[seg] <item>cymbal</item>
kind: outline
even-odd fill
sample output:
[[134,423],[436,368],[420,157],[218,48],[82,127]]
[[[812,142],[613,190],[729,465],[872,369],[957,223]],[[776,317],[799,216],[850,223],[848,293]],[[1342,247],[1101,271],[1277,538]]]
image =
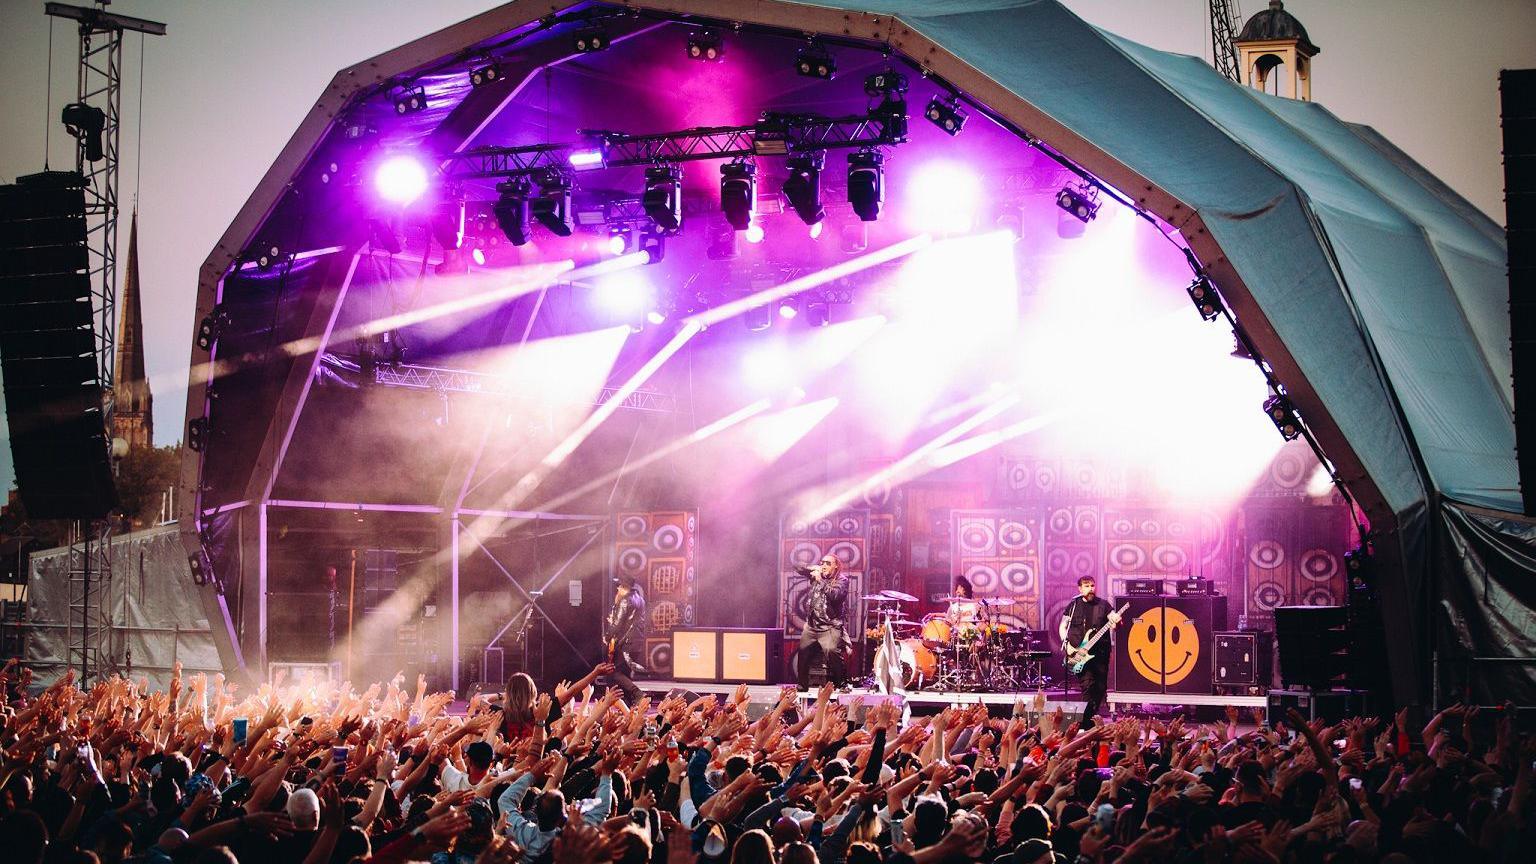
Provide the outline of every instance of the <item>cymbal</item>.
[[876,592],[878,593],[862,595],[862,599],[866,600],[883,601],[890,601],[894,598],[889,598],[882,592]]
[[885,589],[882,593],[889,599],[901,602],[918,602],[919,598],[907,593],[891,589]]
[[906,619],[893,619],[888,622],[893,625],[906,626],[921,626],[922,622]]

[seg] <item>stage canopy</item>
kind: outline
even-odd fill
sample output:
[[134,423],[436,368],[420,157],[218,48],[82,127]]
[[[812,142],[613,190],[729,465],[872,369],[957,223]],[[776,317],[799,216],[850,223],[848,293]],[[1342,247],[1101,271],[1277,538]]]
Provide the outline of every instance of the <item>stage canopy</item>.
[[[287,283],[282,322],[254,318],[271,310],[262,302],[242,311],[232,287],[268,243],[293,250],[347,245],[341,221],[318,203],[316,180],[353,140],[348,130],[375,129],[391,147],[415,144],[445,159],[471,145],[537,143],[547,133],[549,103],[536,112],[523,97],[544,85],[539,70],[573,58],[572,36],[599,20],[613,40],[642,39],[655,28],[682,24],[730,33],[735,23],[840,44],[888,46],[893,59],[954,89],[971,111],[1076,166],[1190,248],[1370,521],[1383,613],[1393,634],[1392,685],[1404,702],[1425,696],[1432,644],[1445,656],[1532,655],[1531,632],[1508,624],[1509,610],[1468,600],[1492,589],[1529,601],[1530,569],[1465,563],[1519,512],[1506,309],[1505,244],[1501,228],[1372,129],[1339,119],[1321,105],[1267,96],[1226,80],[1197,58],[1156,51],[1088,25],[1057,2],[879,2],[813,6],[783,2],[639,2],[618,6],[588,3],[508,4],[338,73],[211,255],[201,274],[197,319],[208,317],[225,290],[226,334],[261,332],[255,352],[278,330],[285,341],[331,334],[347,265],[318,259]],[[188,456],[183,530],[193,555],[200,551],[199,529],[214,510],[272,500],[307,397],[324,366],[313,352],[266,362],[210,403],[207,354],[194,347],[188,418],[209,418],[209,446]],[[1529,676],[1510,667],[1478,685],[1533,696]],[[396,99],[420,85],[427,109],[396,116]],[[495,57],[504,81],[473,87],[468,76]],[[612,68],[590,75],[595,94],[614,83]],[[692,114],[681,109],[655,125],[680,129]],[[575,122],[584,109],[555,106]]]

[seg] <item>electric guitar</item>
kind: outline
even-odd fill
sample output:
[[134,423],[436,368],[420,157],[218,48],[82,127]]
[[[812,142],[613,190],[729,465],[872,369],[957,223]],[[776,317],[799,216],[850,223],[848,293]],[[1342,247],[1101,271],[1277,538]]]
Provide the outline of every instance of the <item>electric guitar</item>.
[[[1091,649],[1117,622],[1106,622],[1103,626],[1086,637],[1079,646],[1075,647],[1070,645],[1065,646],[1067,663],[1071,664],[1071,673],[1080,674],[1092,657]],[[1122,616],[1128,609],[1130,604],[1126,603],[1116,612],[1116,616]]]

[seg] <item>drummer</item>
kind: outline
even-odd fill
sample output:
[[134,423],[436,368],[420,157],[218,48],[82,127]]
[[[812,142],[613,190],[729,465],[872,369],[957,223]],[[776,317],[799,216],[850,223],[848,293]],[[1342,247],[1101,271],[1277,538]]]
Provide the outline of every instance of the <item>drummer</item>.
[[970,636],[976,632],[981,618],[980,605],[974,598],[974,590],[970,581],[964,575],[955,577],[952,596],[945,616],[956,633],[963,636]]

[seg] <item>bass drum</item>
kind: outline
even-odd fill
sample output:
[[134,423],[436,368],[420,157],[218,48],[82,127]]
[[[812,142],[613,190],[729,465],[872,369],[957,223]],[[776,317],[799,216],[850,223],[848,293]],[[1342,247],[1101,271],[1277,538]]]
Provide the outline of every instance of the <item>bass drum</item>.
[[[936,678],[938,670],[937,656],[919,639],[904,639],[894,644],[901,671],[901,683],[905,689],[917,689]],[[884,669],[886,646],[882,645],[875,656],[875,669]]]

